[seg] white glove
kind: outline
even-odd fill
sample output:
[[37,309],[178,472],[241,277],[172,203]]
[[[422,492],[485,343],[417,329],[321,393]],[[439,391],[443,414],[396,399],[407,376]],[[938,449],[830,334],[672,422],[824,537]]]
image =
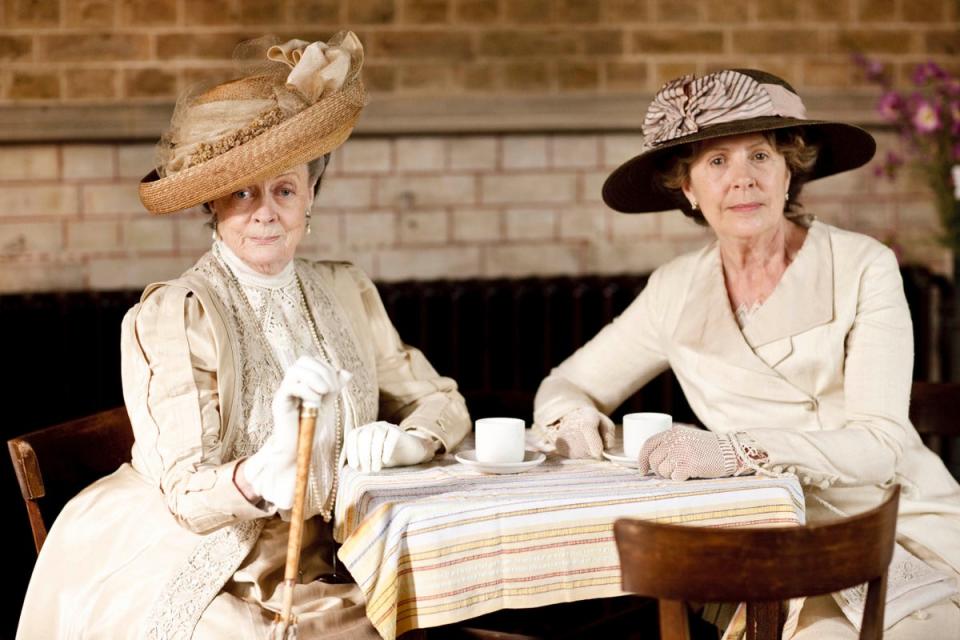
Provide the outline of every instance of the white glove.
[[646,440],[638,456],[639,469],[642,474],[652,471],[661,477],[676,480],[686,480],[690,478],[718,478],[738,475],[751,470],[743,465],[737,454],[736,437],[732,434],[719,435],[712,432],[700,429],[674,425],[671,429],[657,434]]
[[411,431],[405,431],[396,425],[383,421],[378,421],[358,427],[347,434],[345,443],[348,463],[352,468],[367,472],[379,472],[383,467],[404,466],[414,465],[432,459],[437,446],[430,438]]
[[[259,450],[244,461],[242,470],[248,482],[255,492],[279,509],[292,509],[296,476],[297,445],[299,426],[299,411],[301,402],[318,406],[327,398],[337,395],[352,376],[346,371],[337,371],[328,365],[314,358],[303,356],[288,368],[272,402],[273,431]],[[321,425],[316,428],[319,434]]]
[[559,421],[545,427],[543,431],[548,441],[555,446],[557,454],[569,458],[586,458],[601,459],[603,450],[613,446],[615,437],[615,426],[609,418],[592,407],[580,407],[563,416]]

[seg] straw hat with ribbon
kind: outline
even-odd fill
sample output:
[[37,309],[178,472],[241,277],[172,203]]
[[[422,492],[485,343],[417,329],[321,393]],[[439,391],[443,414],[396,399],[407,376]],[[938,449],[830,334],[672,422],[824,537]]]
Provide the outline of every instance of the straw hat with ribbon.
[[794,89],[785,81],[771,74],[756,70],[738,69],[721,71],[699,78],[687,75],[668,83],[657,93],[646,114],[642,127],[644,138],[640,154],[622,164],[605,181],[602,191],[603,199],[611,208],[624,213],[640,213],[661,211],[678,208],[676,195],[660,184],[656,174],[682,145],[719,137],[801,127],[807,140],[819,146],[818,158],[807,180],[817,179],[862,166],[873,157],[876,145],[873,137],[860,127],[841,123],[807,119],[805,107]]
[[355,125],[367,98],[359,75],[363,62],[363,46],[352,32],[340,32],[327,43],[292,40],[278,45],[263,39],[239,46],[237,55],[248,72],[243,77],[180,98],[167,133],[161,139],[158,150],[158,168],[142,180],[138,191],[142,203],[154,215],[175,212],[215,199],[328,153],[346,140]]

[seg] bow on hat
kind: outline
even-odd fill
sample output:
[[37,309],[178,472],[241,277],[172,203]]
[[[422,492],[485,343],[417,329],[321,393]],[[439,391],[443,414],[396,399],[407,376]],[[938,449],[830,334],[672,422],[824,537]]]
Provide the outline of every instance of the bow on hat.
[[351,32],[347,32],[342,41],[336,45],[318,41],[311,43],[303,40],[295,39],[270,47],[266,54],[269,59],[287,64],[292,69],[287,78],[287,87],[300,92],[309,103],[314,103],[326,94],[332,93],[340,89],[346,81],[351,67],[352,59],[362,54],[363,48],[357,37]]

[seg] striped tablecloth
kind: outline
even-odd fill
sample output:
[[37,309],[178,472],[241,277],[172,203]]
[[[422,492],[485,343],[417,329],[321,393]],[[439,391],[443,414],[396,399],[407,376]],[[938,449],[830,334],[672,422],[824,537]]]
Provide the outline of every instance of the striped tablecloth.
[[525,473],[513,475],[485,475],[472,471],[446,455],[428,465],[364,474],[348,469],[342,474],[334,536],[343,543],[338,555],[367,596],[367,614],[384,639],[390,640],[409,630],[448,624],[506,608],[525,608],[586,599],[621,595],[619,563],[611,524],[621,516],[668,522],[723,527],[795,525],[804,523],[803,494],[795,478],[749,477],[679,482],[640,477],[635,470],[604,462],[566,460],[550,455],[545,463]]

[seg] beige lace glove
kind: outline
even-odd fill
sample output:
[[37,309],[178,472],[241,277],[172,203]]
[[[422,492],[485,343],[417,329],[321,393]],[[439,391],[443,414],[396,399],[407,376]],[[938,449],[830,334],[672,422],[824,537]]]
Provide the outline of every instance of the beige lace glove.
[[592,407],[581,407],[565,415],[558,421],[544,427],[543,432],[547,440],[554,445],[558,454],[568,458],[586,458],[601,459],[603,450],[614,446],[615,426],[609,418]]
[[[639,470],[644,474],[651,470],[660,477],[676,480],[686,480],[692,478],[718,478],[753,473],[755,465],[749,465],[741,453],[744,449],[735,434],[717,434],[705,430],[675,425],[669,430],[649,438],[644,444],[638,456]],[[755,450],[750,457],[758,462],[766,459],[765,453]]]

